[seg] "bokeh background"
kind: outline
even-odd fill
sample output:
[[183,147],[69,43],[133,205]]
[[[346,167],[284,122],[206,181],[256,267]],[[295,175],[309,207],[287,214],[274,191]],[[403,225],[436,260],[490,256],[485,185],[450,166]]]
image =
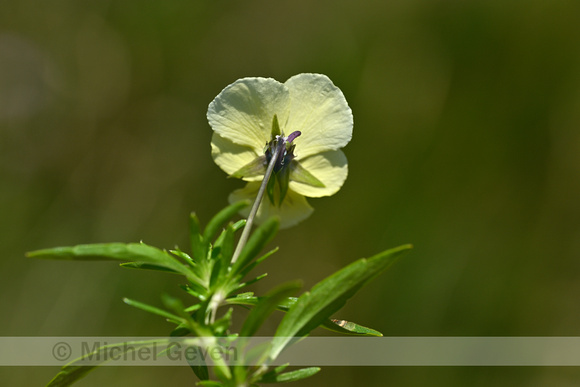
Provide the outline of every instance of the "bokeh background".
[[[188,213],[193,210],[205,221],[226,204],[227,195],[243,183],[228,179],[210,159],[210,130],[205,117],[207,105],[224,86],[244,76],[270,76],[282,81],[300,72],[326,73],[343,91],[355,115],[354,139],[345,149],[349,162],[350,175],[343,189],[333,197],[310,201],[317,211],[300,226],[280,232],[274,242],[282,250],[265,264],[270,275],[253,289],[263,293],[281,281],[302,279],[306,288],[354,260],[403,243],[414,243],[414,251],[365,289],[336,316],[376,328],[389,336],[579,336],[580,328],[580,2],[560,0],[502,1],[327,1],[140,0],[136,1],[0,0],[0,311],[0,331],[3,336],[49,336],[164,335],[171,327],[161,319],[121,303],[125,296],[160,306],[159,293],[181,294],[174,276],[121,269],[114,263],[76,263],[25,259],[24,252],[38,248],[85,243],[142,241],[162,248],[186,247]],[[315,377],[297,385],[312,386],[408,385],[413,386],[573,386],[580,384],[580,370],[575,368],[327,367]],[[124,385],[194,385],[189,368],[105,368],[80,381],[79,386]],[[43,385],[59,370],[53,367],[0,369],[4,385]],[[273,332],[275,321],[264,332]]]

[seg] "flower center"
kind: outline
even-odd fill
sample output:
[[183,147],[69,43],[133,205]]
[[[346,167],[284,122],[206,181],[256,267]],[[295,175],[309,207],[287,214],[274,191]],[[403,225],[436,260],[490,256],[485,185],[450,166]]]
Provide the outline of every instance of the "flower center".
[[271,137],[271,141],[266,144],[265,152],[266,160],[266,165],[270,163],[274,154],[276,149],[279,148],[278,156],[275,162],[273,172],[276,174],[281,171],[284,167],[289,165],[292,160],[295,157],[293,153],[295,146],[292,142],[296,138],[301,135],[301,131],[294,131],[287,137],[285,137],[279,126],[277,115],[275,114],[272,121]]
[[295,157],[294,153],[295,145],[291,143],[296,137],[300,136],[301,132],[296,130],[287,137],[281,135],[277,135],[267,144],[265,152],[266,160],[266,164],[270,163],[277,147],[279,151],[275,162],[273,171],[276,173],[280,172],[284,167],[288,166]]
[[[290,174],[289,166],[295,157],[294,152],[295,146],[292,142],[301,135],[301,131],[294,131],[287,137],[281,132],[278,121],[277,116],[274,115],[272,124],[271,141],[266,144],[265,151],[265,164],[274,163],[272,176],[268,182],[267,191],[270,202],[274,205],[281,205],[288,189]],[[274,188],[278,186],[277,190]]]

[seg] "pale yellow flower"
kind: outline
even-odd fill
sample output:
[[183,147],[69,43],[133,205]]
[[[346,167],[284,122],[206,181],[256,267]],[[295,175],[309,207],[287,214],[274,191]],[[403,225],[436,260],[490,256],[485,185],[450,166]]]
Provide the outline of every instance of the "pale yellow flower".
[[[319,197],[332,195],[340,189],[347,177],[348,169],[346,156],[340,149],[348,143],[352,136],[353,120],[352,113],[341,90],[335,86],[327,76],[318,74],[299,74],[282,83],[270,78],[246,78],[240,79],[228,86],[210,103],[207,118],[214,132],[211,143],[213,159],[219,167],[232,177],[238,177],[249,182],[246,186],[233,192],[229,198],[230,202],[246,199],[254,199],[264,175],[268,160],[267,146],[277,140],[276,135],[285,140],[290,139],[286,146],[287,152],[282,163],[270,179],[277,179],[277,184],[271,184],[268,197],[263,199],[256,218],[258,224],[274,214],[280,217],[282,227],[289,227],[308,217],[313,210],[304,197]],[[298,137],[284,135],[300,132]],[[247,216],[249,209],[243,215]]]

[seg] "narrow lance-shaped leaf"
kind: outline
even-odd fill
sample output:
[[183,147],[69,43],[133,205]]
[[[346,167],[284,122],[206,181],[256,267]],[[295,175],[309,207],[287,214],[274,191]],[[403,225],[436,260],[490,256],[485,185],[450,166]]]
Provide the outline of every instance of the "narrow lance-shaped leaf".
[[211,387],[222,387],[226,386],[222,383],[217,381],[205,380],[203,380],[199,382],[196,384],[200,386]]
[[179,258],[180,258],[188,264],[194,267],[196,264],[190,255],[182,251],[177,247],[173,250],[169,250],[169,252]]
[[274,290],[267,296],[259,300],[255,308],[251,311],[243,325],[239,335],[242,337],[250,337],[254,335],[258,329],[269,316],[272,312],[276,310],[279,304],[300,289],[300,284],[292,282],[283,285]]
[[[196,362],[191,361],[186,357],[187,360],[190,365],[190,367],[196,376],[201,380],[209,380],[209,369],[207,365],[205,363],[205,359],[201,359]],[[195,364],[200,362],[203,361],[203,364]],[[200,348],[202,347],[197,347]]]
[[[193,346],[200,355],[199,358],[191,359],[186,355],[186,359],[190,367],[196,376],[201,380],[209,380],[209,370],[207,365],[205,361],[205,357],[203,354],[203,348],[199,346],[195,347]],[[182,324],[174,329],[170,334],[170,337],[180,337],[185,336],[191,333],[191,329],[185,326],[187,324]]]
[[320,367],[307,367],[309,368],[304,368],[293,371],[283,373],[269,372],[263,375],[258,382],[263,383],[275,383],[292,382],[304,379],[308,377],[312,376],[320,371]]
[[219,248],[220,259],[222,262],[222,271],[224,272],[228,268],[233,255],[235,244],[234,235],[235,231],[233,226],[231,223],[220,235],[216,241],[213,249]]
[[190,243],[191,253],[193,258],[196,262],[200,262],[205,260],[207,252],[207,245],[208,243],[203,240],[200,223],[195,213],[190,213]]
[[227,207],[222,210],[212,218],[206,227],[203,236],[205,242],[209,243],[216,237],[219,232],[221,227],[239,212],[240,210],[249,205],[249,201],[244,200],[234,203]]
[[139,262],[127,262],[125,263],[121,263],[120,266],[125,268],[136,269],[146,270],[159,271],[176,274],[182,274],[166,267]]
[[381,332],[375,330],[355,323],[350,321],[335,319],[328,319],[323,322],[322,327],[332,331],[344,334],[354,335],[361,336],[384,336]]
[[128,298],[124,298],[123,301],[127,304],[137,308],[148,312],[154,314],[161,316],[175,323],[179,323],[183,324],[187,323],[185,319],[181,317],[168,312],[164,310],[144,303],[134,300]]
[[399,258],[401,254],[410,249],[411,245],[404,245],[378,254],[368,259],[361,259],[349,265],[323,280],[313,287],[311,291],[303,294],[283,318],[275,334],[272,345],[271,359],[275,359],[293,338],[306,335],[343,306],[347,299],[351,297],[354,293],[370,280],[386,269]]
[[[142,341],[134,341],[112,344],[100,347],[95,351],[75,360],[68,364],[62,367],[61,371],[47,384],[47,387],[66,387],[71,385],[85,376],[89,372],[93,370],[101,364],[111,360],[109,356],[103,355],[99,356],[98,353],[105,351],[109,354],[114,349],[116,354],[121,355],[129,350],[133,350],[144,347],[155,347],[159,345],[167,344],[171,341],[167,338]],[[96,360],[102,359],[101,363],[94,365],[84,365],[87,359],[93,362]]]
[[258,265],[275,253],[277,252],[279,248],[275,246],[275,248],[269,251],[253,262],[249,264],[238,273],[242,278],[246,275]]
[[181,318],[182,324],[185,323],[188,328],[198,336],[212,336],[212,333],[210,329],[204,326],[202,326],[193,320],[189,313],[185,311],[185,308],[183,304],[180,299],[171,296],[167,294],[162,294],[162,300],[165,306],[170,309],[174,312]]
[[[381,332],[375,330],[350,321],[334,319],[327,319],[319,326],[321,327],[334,332],[351,335],[362,336],[383,336]],[[254,297],[243,294],[225,300],[228,304],[254,306],[257,305],[261,297]],[[283,300],[276,306],[279,311],[287,312],[294,303],[299,299],[295,297],[289,297]]]
[[197,280],[196,279],[189,267],[188,267],[166,252],[151,246],[141,243],[108,243],[104,244],[90,244],[65,247],[59,247],[39,250],[27,253],[27,257],[46,259],[73,260],[113,260],[143,264],[149,264],[155,266],[160,266],[182,274],[193,281]]
[[234,291],[253,284],[267,277],[267,273],[263,273],[263,274],[257,276],[252,279],[249,280],[239,284],[235,287]]

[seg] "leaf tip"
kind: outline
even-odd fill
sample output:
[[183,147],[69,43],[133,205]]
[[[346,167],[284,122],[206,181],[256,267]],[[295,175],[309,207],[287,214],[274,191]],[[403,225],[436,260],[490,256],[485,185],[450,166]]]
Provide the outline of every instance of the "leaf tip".
[[55,251],[63,250],[63,248],[45,248],[47,249],[43,249],[25,252],[25,257],[28,258],[37,258],[41,259],[52,258],[54,255]]

